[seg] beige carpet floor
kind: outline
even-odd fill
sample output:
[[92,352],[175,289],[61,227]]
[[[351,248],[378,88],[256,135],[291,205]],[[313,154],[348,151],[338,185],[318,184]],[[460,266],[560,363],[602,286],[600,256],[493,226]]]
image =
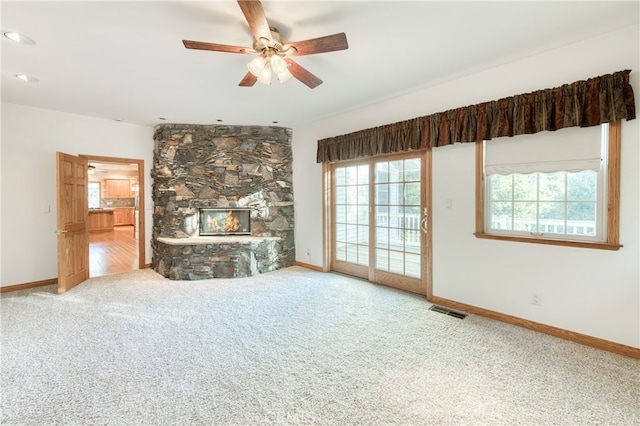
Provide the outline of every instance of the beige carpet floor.
[[193,281],[168,281],[149,269],[93,279],[63,295],[56,295],[54,286],[5,294],[1,298],[1,423],[9,425],[245,425],[272,424],[373,425],[640,425],[640,361],[472,315],[459,319],[429,310],[431,304],[419,296],[342,276],[292,267],[252,278]]

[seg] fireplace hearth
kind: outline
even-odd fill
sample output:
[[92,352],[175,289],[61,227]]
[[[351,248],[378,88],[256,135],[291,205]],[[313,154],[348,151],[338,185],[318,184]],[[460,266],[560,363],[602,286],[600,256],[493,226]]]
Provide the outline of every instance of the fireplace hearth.
[[199,236],[205,236],[245,235],[251,235],[251,210],[247,208],[208,208],[206,209],[200,209],[199,222]]

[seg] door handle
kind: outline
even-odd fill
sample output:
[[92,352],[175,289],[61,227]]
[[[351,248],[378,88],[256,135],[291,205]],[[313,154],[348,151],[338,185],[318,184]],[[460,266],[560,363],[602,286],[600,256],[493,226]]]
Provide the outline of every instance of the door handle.
[[57,230],[54,232],[58,235],[60,235],[68,232],[68,230]]
[[423,218],[421,221],[421,227],[422,231],[426,234],[428,233],[428,209],[426,208],[424,208],[423,213]]

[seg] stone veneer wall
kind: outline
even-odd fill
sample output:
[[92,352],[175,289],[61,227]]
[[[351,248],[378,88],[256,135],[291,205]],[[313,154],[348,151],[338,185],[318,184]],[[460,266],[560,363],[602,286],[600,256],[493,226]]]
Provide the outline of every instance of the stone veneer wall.
[[[221,276],[215,262],[222,256],[235,262],[254,265],[249,274],[266,272],[293,265],[295,261],[292,173],[291,129],[277,127],[171,124],[162,124],[155,127],[154,165],[152,169],[154,206],[152,239],[153,267],[159,274],[174,279],[201,279]],[[230,238],[230,244],[209,244],[196,250],[199,254],[194,256],[194,246],[186,244],[177,249],[175,243],[168,245],[157,240],[162,237],[176,239],[190,238],[198,235],[199,208],[222,208],[227,207],[251,207],[251,235],[255,237],[277,237],[276,242],[269,242],[269,256],[249,254]],[[228,252],[234,247],[238,247],[238,252]]]

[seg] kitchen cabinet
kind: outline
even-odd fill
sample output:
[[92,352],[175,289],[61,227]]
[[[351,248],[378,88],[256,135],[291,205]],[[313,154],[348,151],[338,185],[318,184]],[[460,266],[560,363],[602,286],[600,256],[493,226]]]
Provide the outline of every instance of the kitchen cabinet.
[[105,179],[105,198],[131,198],[130,180],[126,179]]
[[134,218],[135,214],[133,208],[114,208],[114,226],[129,225],[134,225]]
[[94,210],[89,210],[88,215],[88,228],[90,232],[105,231],[112,231],[114,227],[114,210],[108,209],[98,209]]

